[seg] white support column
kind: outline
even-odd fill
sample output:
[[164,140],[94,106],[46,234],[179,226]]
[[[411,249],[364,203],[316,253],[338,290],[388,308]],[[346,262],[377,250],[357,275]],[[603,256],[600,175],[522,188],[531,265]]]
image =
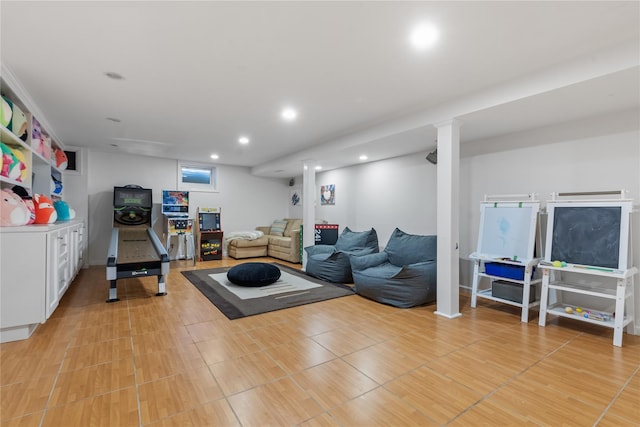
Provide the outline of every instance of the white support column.
[[437,168],[437,309],[436,314],[449,318],[460,317],[459,306],[459,171],[460,121],[453,119],[436,124],[438,161]]
[[304,161],[303,172],[303,194],[302,198],[303,218],[302,255],[302,269],[306,271],[307,255],[303,248],[315,244],[315,205],[316,195],[315,172],[316,161],[308,160]]

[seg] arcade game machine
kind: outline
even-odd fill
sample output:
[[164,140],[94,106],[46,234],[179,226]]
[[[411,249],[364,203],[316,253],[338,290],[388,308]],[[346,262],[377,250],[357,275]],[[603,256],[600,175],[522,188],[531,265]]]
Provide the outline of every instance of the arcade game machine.
[[223,232],[221,231],[220,218],[221,208],[208,208],[198,208],[197,215],[197,233],[198,231],[197,245],[199,252],[199,261],[218,260],[222,259],[223,243]]
[[151,226],[152,196],[152,190],[135,185],[128,185],[123,187],[114,187],[114,210],[112,234],[108,253],[106,273],[110,281],[109,298],[107,302],[120,301],[117,297],[117,279],[156,275],[158,279],[158,296],[166,295],[164,277],[169,271],[170,262],[167,252]]
[[[192,257],[195,266],[195,248],[193,232],[193,219],[188,218],[189,208],[189,191],[183,191],[163,190],[162,195],[162,212],[165,218],[164,231],[166,238],[166,248],[169,252],[170,259],[188,259]],[[178,245],[175,257],[171,253],[171,240],[175,235]]]

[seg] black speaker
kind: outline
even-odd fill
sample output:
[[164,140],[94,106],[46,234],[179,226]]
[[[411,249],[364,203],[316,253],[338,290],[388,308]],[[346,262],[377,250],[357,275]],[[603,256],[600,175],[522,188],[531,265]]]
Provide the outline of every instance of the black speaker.
[[431,152],[426,156],[426,160],[435,165],[437,164],[437,149]]

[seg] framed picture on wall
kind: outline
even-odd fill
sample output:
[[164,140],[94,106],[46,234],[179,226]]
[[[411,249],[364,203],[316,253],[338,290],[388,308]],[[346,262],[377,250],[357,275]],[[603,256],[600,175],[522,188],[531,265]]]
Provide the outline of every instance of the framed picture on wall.
[[320,193],[320,197],[321,205],[335,205],[335,184],[330,184],[321,186]]
[[178,190],[218,192],[218,185],[217,169],[215,166],[211,165],[179,161],[177,174]]

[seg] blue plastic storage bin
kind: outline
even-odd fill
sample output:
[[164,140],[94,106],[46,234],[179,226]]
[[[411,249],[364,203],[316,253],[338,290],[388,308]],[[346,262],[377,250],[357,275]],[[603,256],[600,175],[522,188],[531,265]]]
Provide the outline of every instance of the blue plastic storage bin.
[[[524,280],[525,266],[520,266],[508,264],[494,263],[485,263],[485,273],[492,276],[502,277],[511,279],[516,280]],[[535,271],[535,266],[532,270],[532,276]]]

